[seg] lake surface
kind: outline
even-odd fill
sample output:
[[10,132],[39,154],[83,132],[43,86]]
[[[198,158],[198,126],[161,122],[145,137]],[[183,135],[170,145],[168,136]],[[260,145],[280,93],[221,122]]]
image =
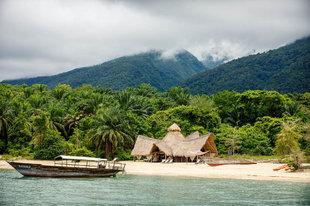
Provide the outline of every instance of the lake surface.
[[119,175],[115,178],[38,178],[24,177],[14,170],[0,170],[0,205],[112,205],[110,204],[118,205],[291,205],[310,205],[310,183],[304,183],[265,181],[242,180],[212,179],[164,177],[150,176]]

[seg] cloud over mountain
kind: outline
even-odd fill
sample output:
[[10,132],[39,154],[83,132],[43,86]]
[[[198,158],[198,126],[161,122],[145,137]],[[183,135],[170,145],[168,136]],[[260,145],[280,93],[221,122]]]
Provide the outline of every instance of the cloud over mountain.
[[211,55],[214,59],[226,57],[232,59],[246,55],[250,53],[272,49],[293,41],[310,33],[309,9],[310,5],[309,1],[293,1],[289,0],[279,1],[244,1],[240,0],[232,1],[187,1],[183,0],[159,1],[106,1],[92,0],[88,1],[58,0],[49,0],[45,1],[35,0],[22,1],[14,0],[2,0],[0,4],[0,80],[30,76],[53,74],[70,70],[74,68],[98,63],[125,55],[129,55],[147,51],[151,49],[177,51],[182,48],[188,50],[200,59]]

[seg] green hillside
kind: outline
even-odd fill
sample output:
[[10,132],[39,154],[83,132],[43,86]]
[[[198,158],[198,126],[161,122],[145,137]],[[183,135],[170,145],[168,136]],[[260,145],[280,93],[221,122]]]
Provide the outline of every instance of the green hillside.
[[190,92],[194,94],[198,93],[203,94],[213,94],[225,90],[234,90],[238,92],[243,92],[247,90],[274,90],[283,93],[302,93],[310,91],[310,37],[306,37],[291,44],[268,52],[249,56],[234,60],[219,66],[211,70],[207,70],[188,79],[181,83],[181,87],[188,87]]
[[74,70],[56,75],[32,78],[13,80],[6,80],[1,83],[18,84],[25,84],[29,85],[38,84],[46,84],[49,88],[53,88],[59,84],[68,84],[72,87],[78,87],[84,84],[90,84],[93,86],[102,86],[116,90],[120,90],[130,86],[134,87],[142,84],[143,83],[148,83],[161,91],[165,90],[180,83],[182,81],[191,76],[204,70],[205,68],[202,63],[197,60],[197,58],[185,50],[176,55],[175,58],[167,59],[161,58],[161,52],[153,51],[136,55],[123,57],[112,60],[99,65],[75,69]]

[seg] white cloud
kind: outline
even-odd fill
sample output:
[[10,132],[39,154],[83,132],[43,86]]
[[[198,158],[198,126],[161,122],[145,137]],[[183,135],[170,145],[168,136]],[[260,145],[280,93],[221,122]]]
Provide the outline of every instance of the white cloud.
[[77,0],[47,0],[43,1],[37,0],[20,1],[16,0],[2,0],[0,4],[0,80],[29,76],[53,74],[70,70],[77,67],[93,65],[124,55],[128,55],[153,49],[168,50],[164,55],[170,55],[183,48],[188,50],[201,59],[206,55],[211,55],[216,59],[226,56],[231,59],[246,55],[255,51],[263,51],[275,48],[310,34],[309,1],[281,0],[269,1],[265,0],[249,1],[240,0],[230,1],[198,1],[173,0],[167,1],[109,1],[91,0],[87,1]]

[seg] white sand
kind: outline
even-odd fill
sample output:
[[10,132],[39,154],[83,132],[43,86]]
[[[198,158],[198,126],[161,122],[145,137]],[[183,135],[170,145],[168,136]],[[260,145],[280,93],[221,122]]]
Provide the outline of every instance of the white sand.
[[[274,171],[272,170],[284,164],[261,163],[250,165],[227,165],[212,167],[205,164],[183,163],[174,163],[170,164],[137,162],[129,161],[125,161],[121,163],[126,163],[126,174],[140,175],[161,176],[191,177],[206,178],[218,178],[241,179],[266,180],[283,181],[310,182],[310,169],[306,169],[301,172],[290,172],[282,170],[278,171]],[[54,161],[30,160],[19,160],[22,162],[36,163],[43,164],[49,164],[53,165]],[[13,169],[9,164],[2,160],[0,160],[0,169]]]
[[274,171],[272,170],[284,164],[262,163],[255,164],[249,165],[227,165],[212,167],[206,164],[182,163],[174,163],[170,164],[156,163],[132,162],[126,162],[126,174],[145,175],[174,176],[183,177],[217,178],[242,179],[267,180],[286,181],[310,182],[310,169],[307,169],[301,172],[290,172],[282,170],[278,171]]

